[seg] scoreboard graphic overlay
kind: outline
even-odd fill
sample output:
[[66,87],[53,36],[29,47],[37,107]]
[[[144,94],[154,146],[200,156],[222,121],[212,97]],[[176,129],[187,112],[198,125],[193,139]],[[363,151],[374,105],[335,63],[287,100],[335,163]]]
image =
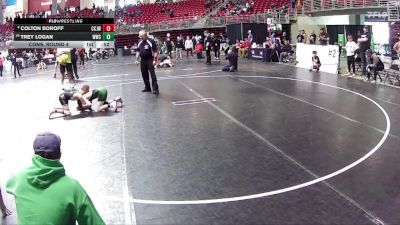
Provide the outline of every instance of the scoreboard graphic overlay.
[[75,19],[65,18],[43,19],[16,18],[14,24],[14,47],[17,48],[114,48],[114,18],[85,18]]

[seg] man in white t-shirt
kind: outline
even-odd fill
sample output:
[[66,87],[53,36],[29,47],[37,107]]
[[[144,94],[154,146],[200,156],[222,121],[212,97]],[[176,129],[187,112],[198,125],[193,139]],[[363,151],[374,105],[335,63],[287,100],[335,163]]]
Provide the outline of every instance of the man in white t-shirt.
[[355,52],[358,48],[358,45],[353,41],[353,37],[350,35],[348,35],[347,40],[346,46],[345,46],[347,58],[348,72],[346,75],[351,75],[351,67],[353,70],[353,75],[355,75]]

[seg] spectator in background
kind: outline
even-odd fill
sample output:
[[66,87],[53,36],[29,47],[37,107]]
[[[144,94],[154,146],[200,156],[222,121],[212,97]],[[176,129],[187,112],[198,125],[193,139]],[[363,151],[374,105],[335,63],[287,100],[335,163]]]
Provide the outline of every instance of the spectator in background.
[[286,40],[290,42],[290,38],[288,34],[286,33],[288,32],[283,32],[282,35],[283,42],[284,41]]
[[185,47],[187,54],[187,59],[189,56],[189,52],[190,54],[193,58],[193,43],[189,36],[187,36],[185,43]]
[[286,40],[285,39],[284,44],[281,48],[279,60],[280,64],[281,63],[283,62],[283,58],[284,59],[290,54],[291,50],[292,50],[290,45],[288,41]]
[[197,37],[193,35],[191,41],[192,39],[193,47],[197,46],[196,45],[198,40],[195,38]]
[[20,78],[21,76],[21,74],[20,74],[18,62],[16,52],[12,53],[11,52],[10,59],[10,60],[14,69],[14,78],[16,78],[16,73],[17,71]]
[[253,35],[250,29],[248,32],[248,36],[247,39],[251,44],[253,41]]
[[276,39],[274,31],[273,33],[272,31],[269,38],[271,42],[271,44],[274,44]]
[[246,38],[244,42],[245,52],[244,58],[247,58],[249,49],[251,48],[251,42]]
[[78,48],[79,63],[79,67],[80,69],[85,68],[85,48]]
[[[220,43],[220,51],[224,51],[223,48],[223,47],[226,42],[226,40],[223,34],[221,32],[218,38]],[[225,54],[226,56],[226,53]]]
[[264,43],[263,44],[263,48],[271,48],[272,44],[269,37],[266,37],[266,39]]
[[173,42],[170,38],[171,37],[167,37],[167,38],[164,44],[166,47],[167,55],[169,55],[172,59],[172,52],[174,47],[174,43]]
[[101,225],[105,224],[95,208],[90,198],[79,182],[66,175],[64,167],[60,162],[61,154],[61,140],[58,135],[48,132],[44,132],[37,135],[33,143],[34,155],[32,158],[32,165],[7,181],[7,193],[14,195],[16,204],[18,220],[18,224],[54,224],[63,225],[79,223],[80,224],[92,224]]
[[400,59],[400,38],[398,38],[397,42],[394,44],[393,49],[396,54],[397,54],[397,58]]
[[[225,39],[225,41],[221,46],[222,50],[226,56],[228,53],[228,52],[230,49],[229,39]],[[236,50],[236,55],[237,53],[237,48]]]
[[37,70],[43,70],[47,68],[47,66],[44,62],[42,58],[37,65]]
[[370,49],[371,41],[371,33],[369,32],[369,28],[368,26],[364,26],[363,31],[363,33],[357,41],[358,44],[360,49],[360,53],[362,64],[362,71],[363,75],[367,75],[367,71],[366,69],[367,65],[366,56],[366,51]]
[[301,35],[302,35],[304,40],[303,41],[304,44],[307,44],[308,38],[307,34],[306,34],[305,30],[301,30]]
[[314,31],[312,31],[310,35],[309,42],[309,44],[315,45],[316,43],[317,38]]
[[238,48],[238,54],[239,52],[238,56],[242,58],[244,58],[245,54],[245,48],[244,41],[240,40],[242,41],[238,41],[240,42],[236,44],[236,48]]
[[304,43],[304,35],[303,37],[302,33],[300,29],[298,32],[297,38],[296,36],[297,42],[298,43]]
[[[384,66],[378,55],[374,52],[372,52],[369,48],[366,52],[367,56],[366,55],[368,64],[366,68],[367,70],[367,76],[366,80],[370,81],[370,78],[373,73],[373,79],[376,83],[376,78],[378,74],[378,71],[382,71],[384,68]],[[382,79],[379,75],[379,77],[382,83]]]
[[183,41],[181,36],[179,36],[177,37],[176,48],[176,59],[179,60],[177,59],[182,59],[182,51],[185,47],[184,41]]
[[280,47],[280,43],[278,39],[276,39],[275,44],[274,42],[271,46],[270,56],[270,60],[273,62],[279,62],[279,57]]
[[353,41],[353,37],[350,35],[348,35],[347,40],[346,46],[345,46],[347,58],[348,72],[346,75],[351,75],[351,68],[353,68],[353,76],[355,73],[355,52],[358,48],[358,45]]
[[214,53],[215,55],[215,59],[219,60],[220,58],[220,53],[221,43],[219,37],[217,37],[212,34],[213,40],[212,39]]
[[202,59],[203,57],[202,53],[203,51],[203,45],[199,42],[201,41],[197,41],[196,45],[195,46],[195,50],[197,57],[197,59]]
[[329,43],[329,36],[327,32],[326,32],[324,28],[321,28],[320,30],[319,39],[320,45],[328,45]]
[[318,51],[313,51],[312,54],[313,54],[312,59],[312,66],[310,70],[309,70],[310,72],[316,70],[314,71],[319,71],[319,70],[321,66],[320,58],[318,57],[317,52]]
[[212,39],[209,33],[205,32],[205,38],[206,36],[204,43],[205,48],[206,52],[206,63],[207,65],[211,65],[211,51],[213,47],[212,44]]

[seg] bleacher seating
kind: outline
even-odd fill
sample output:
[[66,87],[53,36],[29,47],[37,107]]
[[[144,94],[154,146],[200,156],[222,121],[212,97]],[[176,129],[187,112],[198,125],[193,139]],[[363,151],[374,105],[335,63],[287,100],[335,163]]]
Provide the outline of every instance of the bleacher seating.
[[12,22],[8,22],[4,24],[0,24],[0,49],[2,50],[8,47],[12,43],[13,37],[13,24]]
[[90,9],[86,8],[79,11],[73,11],[69,13],[64,13],[56,15],[52,15],[48,17],[50,18],[102,18],[104,14],[103,14],[97,9]]
[[[129,6],[125,8],[122,17],[122,21],[128,24],[135,23],[148,23],[165,21],[181,19],[182,20],[201,16],[208,12],[210,9],[205,6],[206,0],[189,0],[168,4],[148,4],[137,6]],[[170,17],[166,11],[170,9],[173,11],[173,17]]]
[[240,4],[242,5],[241,7],[236,3],[227,4],[229,5],[226,8],[224,4],[225,10],[221,11],[220,11],[214,15],[213,16],[213,17],[231,15],[230,11],[237,8],[237,7],[244,8],[245,3],[248,3],[253,2],[253,5],[250,11],[246,12],[242,11],[241,13],[234,15],[249,15],[253,14],[264,13],[265,11],[274,7],[277,8],[281,7],[285,5],[289,5],[291,1],[285,0],[257,0],[249,1],[251,0],[246,0],[244,4]]
[[9,22],[5,24],[0,24],[0,32],[3,34],[8,33],[12,33],[13,31],[13,23],[11,22]]

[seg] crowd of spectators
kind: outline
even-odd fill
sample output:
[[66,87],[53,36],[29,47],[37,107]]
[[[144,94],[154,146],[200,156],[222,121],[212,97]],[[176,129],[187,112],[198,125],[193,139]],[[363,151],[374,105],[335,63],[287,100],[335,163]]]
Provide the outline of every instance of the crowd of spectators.
[[186,1],[182,2],[168,3],[165,1],[161,0],[156,2],[152,6],[140,4],[133,5],[129,5],[122,7],[115,7],[115,18],[117,18],[116,22],[117,26],[122,26],[136,24],[146,24],[154,22],[160,22],[164,21],[180,19],[185,19],[199,17],[212,10],[219,1],[217,0]]
[[253,9],[254,3],[254,1],[250,0],[226,0],[223,6],[220,7],[218,15],[239,15],[245,13],[251,13]]

